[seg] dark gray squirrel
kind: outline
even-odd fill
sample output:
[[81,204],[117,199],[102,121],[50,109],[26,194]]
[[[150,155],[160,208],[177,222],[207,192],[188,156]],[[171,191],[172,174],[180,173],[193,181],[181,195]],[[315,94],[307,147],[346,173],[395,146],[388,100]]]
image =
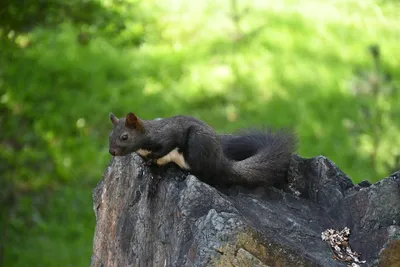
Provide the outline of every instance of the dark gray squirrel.
[[140,119],[133,113],[128,113],[125,118],[118,118],[111,113],[110,118],[114,126],[109,136],[109,153],[114,156],[124,156],[135,152],[145,159],[160,166],[173,162],[181,168],[188,171],[203,181],[211,185],[235,185],[256,186],[261,185],[274,186],[285,181],[291,157],[296,148],[297,140],[294,133],[282,129],[274,133],[270,130],[260,129],[249,129],[233,134],[217,134],[214,129],[202,121],[190,116],[179,115],[166,118],[151,120]]

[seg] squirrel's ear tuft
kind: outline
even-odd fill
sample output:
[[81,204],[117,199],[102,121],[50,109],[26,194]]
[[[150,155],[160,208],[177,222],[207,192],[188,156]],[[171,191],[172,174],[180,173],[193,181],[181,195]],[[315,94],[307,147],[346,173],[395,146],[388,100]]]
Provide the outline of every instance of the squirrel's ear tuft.
[[127,114],[125,122],[125,126],[129,128],[132,128],[137,130],[141,130],[143,129],[142,125],[140,121],[134,113],[131,112]]
[[111,122],[115,125],[119,122],[119,119],[112,113],[110,113],[110,118]]

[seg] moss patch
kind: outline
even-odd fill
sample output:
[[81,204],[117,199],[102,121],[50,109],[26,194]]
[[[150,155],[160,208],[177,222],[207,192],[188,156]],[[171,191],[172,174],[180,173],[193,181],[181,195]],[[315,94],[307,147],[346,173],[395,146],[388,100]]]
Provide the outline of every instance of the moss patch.
[[380,267],[396,267],[400,266],[400,240],[394,240],[388,244],[387,248],[382,251],[380,258]]
[[239,233],[235,243],[225,245],[217,250],[222,256],[212,259],[212,266],[228,266],[226,267],[235,266],[255,266],[259,267],[272,266],[280,267],[281,266],[312,266],[312,262],[308,260],[302,255],[273,241],[265,242],[260,234],[252,230],[246,230]]

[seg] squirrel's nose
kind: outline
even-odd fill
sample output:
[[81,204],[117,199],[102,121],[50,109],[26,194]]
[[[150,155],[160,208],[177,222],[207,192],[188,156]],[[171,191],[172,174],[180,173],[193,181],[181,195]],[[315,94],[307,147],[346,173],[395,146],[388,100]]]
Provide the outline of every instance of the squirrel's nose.
[[109,153],[114,156],[115,156],[115,150],[111,149],[109,149]]

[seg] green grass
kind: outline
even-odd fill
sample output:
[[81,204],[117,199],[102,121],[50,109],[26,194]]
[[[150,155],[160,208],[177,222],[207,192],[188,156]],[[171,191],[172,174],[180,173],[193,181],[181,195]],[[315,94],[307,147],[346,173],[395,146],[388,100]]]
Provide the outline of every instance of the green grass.
[[[32,217],[30,218],[32,221],[29,227],[24,229],[18,229],[23,232],[15,238],[12,242],[15,246],[6,248],[6,253],[5,266],[89,266],[95,222],[92,206],[91,190],[95,186],[76,183],[54,191],[49,199],[46,199],[47,203],[45,211],[31,210]],[[23,200],[30,202],[30,199]]]

